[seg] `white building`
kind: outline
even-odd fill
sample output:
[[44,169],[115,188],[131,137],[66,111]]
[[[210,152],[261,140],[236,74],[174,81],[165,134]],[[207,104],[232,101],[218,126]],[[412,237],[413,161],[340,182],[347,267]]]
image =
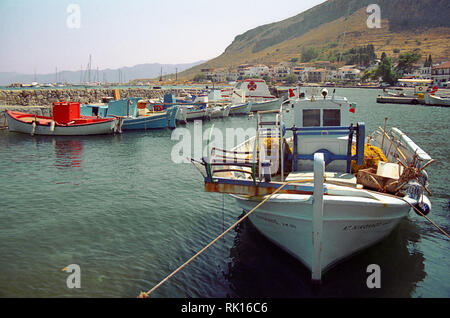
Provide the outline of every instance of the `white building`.
[[450,82],[450,62],[446,62],[432,68],[432,72],[431,77],[433,80],[433,84],[441,87],[449,85],[446,83]]
[[339,68],[337,72],[337,79],[343,80],[350,79],[357,79],[360,77],[361,71],[354,66],[346,66]]
[[264,76],[269,74],[269,69],[270,68],[265,65],[260,64],[256,65],[246,65],[245,68],[242,64],[238,69],[238,72],[240,76],[245,77],[249,77],[260,78]]

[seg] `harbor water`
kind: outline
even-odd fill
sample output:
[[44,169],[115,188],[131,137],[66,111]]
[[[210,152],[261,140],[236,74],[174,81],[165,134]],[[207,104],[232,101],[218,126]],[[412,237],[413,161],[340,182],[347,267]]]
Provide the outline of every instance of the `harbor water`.
[[[242,216],[242,211],[230,196],[204,192],[202,177],[191,164],[172,162],[172,148],[180,142],[171,138],[173,131],[168,129],[156,131],[126,132],[121,135],[78,137],[42,137],[0,131],[0,297],[137,297],[141,291],[147,291],[209,243]],[[388,238],[331,269],[324,275],[321,287],[315,289],[311,284],[311,273],[296,260],[265,239],[248,221],[243,222],[153,293],[151,297],[289,297],[450,297],[450,241],[423,217],[411,213]],[[450,109],[415,105],[376,104],[376,97],[382,90],[354,89],[337,89],[337,93],[357,104],[356,114],[350,114],[353,122],[365,122],[368,133],[383,125],[388,116],[387,127],[398,127],[436,160],[427,170],[430,180],[432,211],[429,217],[446,231],[450,232],[449,205]],[[226,128],[247,128],[256,126],[256,119],[244,116],[221,119],[201,123],[188,123],[184,128],[193,134],[200,126],[203,132],[212,126],[225,132]],[[70,289],[65,282],[70,274],[61,270],[71,264],[78,264],[81,270],[81,288]],[[368,289],[366,282],[368,277],[367,268],[372,263],[381,267],[381,289]],[[287,125],[292,125],[292,112],[285,113]]]

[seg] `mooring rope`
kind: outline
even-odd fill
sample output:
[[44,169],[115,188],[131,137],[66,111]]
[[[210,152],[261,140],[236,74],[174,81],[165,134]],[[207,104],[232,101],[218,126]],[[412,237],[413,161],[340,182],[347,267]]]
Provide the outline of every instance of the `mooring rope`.
[[449,234],[441,228],[434,222],[430,219],[418,209],[416,207],[406,200],[402,198],[399,199],[401,199],[409,205],[418,213],[426,219],[441,232],[449,238],[450,238]]
[[[289,184],[294,183],[311,182],[311,180],[292,180],[286,182],[269,195],[255,207],[236,222],[225,231],[198,252],[182,265],[177,268],[177,269],[167,276],[150,290],[146,292],[141,292],[138,298],[148,298],[151,293],[153,292],[167,281],[182,269],[194,260],[206,250],[239,224],[246,219],[255,211],[286,186]],[[425,218],[434,226],[441,232],[448,237],[449,237],[448,233],[447,233],[420,211],[416,207],[406,200],[391,194],[383,193],[382,195],[388,196],[402,200],[412,207],[413,209]],[[379,194],[378,192],[365,189],[366,191]],[[348,186],[342,185],[340,186],[347,187],[352,187]],[[326,178],[324,181],[326,182]]]
[[148,298],[151,293],[153,292],[172,277],[191,262],[195,259],[206,250],[235,227],[243,221],[249,216],[256,210],[265,203],[276,194],[282,190],[285,186],[291,183],[299,183],[298,179],[297,181],[288,181],[283,184],[273,192],[269,195],[254,208],[246,214],[240,219],[236,222],[220,235],[212,241],[182,265],[170,274],[151,289],[147,292],[141,292],[138,298]]

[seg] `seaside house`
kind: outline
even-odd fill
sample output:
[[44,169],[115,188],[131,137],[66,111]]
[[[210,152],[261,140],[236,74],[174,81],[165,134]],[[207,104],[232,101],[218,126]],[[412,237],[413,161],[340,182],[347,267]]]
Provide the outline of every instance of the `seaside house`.
[[431,77],[433,80],[433,84],[438,86],[441,87],[447,87],[449,82],[450,82],[450,62],[445,62],[441,64],[432,68]]
[[308,65],[302,64],[304,65],[300,65],[293,68],[292,73],[298,76],[299,80],[303,81],[301,82],[306,82],[308,79],[308,72],[316,69],[317,68]]
[[328,72],[326,69],[322,68],[318,69],[308,71],[308,75],[307,82],[312,83],[321,83],[326,81],[328,76]]
[[345,66],[338,69],[337,74],[337,79],[344,80],[354,80],[359,78],[361,73],[361,71],[355,67],[357,66],[355,65],[347,65],[349,66]]

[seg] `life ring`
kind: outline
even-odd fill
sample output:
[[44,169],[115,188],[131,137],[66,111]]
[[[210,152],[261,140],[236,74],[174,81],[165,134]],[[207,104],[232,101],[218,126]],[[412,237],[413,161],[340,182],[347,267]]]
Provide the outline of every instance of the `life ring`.
[[423,90],[423,87],[419,87],[418,90],[421,91]]
[[152,108],[154,108],[154,111],[162,111],[163,109],[161,105],[156,105]]
[[257,87],[257,84],[253,81],[252,81],[247,85],[249,86],[247,86],[250,91],[255,91]]

